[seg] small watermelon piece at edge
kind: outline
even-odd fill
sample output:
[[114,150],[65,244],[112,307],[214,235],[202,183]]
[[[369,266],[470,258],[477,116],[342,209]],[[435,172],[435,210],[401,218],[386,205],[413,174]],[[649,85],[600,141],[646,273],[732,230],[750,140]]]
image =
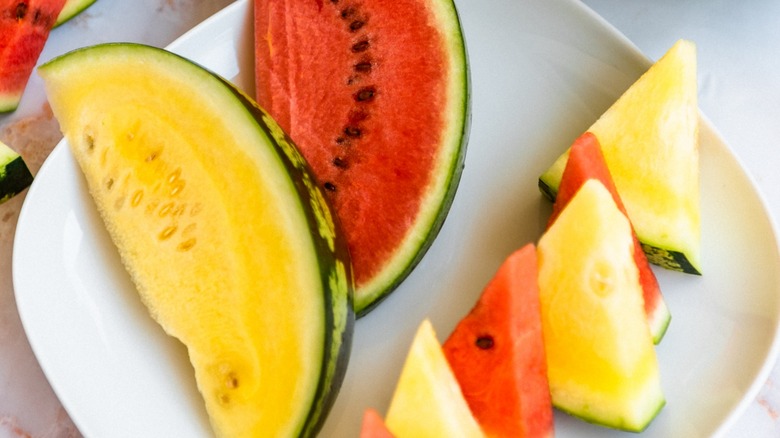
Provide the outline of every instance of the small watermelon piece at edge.
[[32,72],[47,40],[53,26],[64,5],[66,0],[38,0],[22,2],[2,0],[0,4],[0,113],[11,112],[17,108]]
[[362,425],[361,427],[360,438],[394,438],[394,436],[386,426],[380,414],[374,408],[367,408],[364,413]]
[[475,307],[458,324],[443,346],[445,354],[461,386],[465,398],[487,436],[516,437],[552,437],[554,432],[552,406],[548,383],[537,278],[537,259],[535,245],[528,244],[508,257],[483,292]]
[[[593,133],[587,132],[576,139],[571,148],[552,213],[548,223],[548,228],[555,220],[574,195],[588,179],[599,179],[612,195],[620,211],[628,217],[627,212],[621,200],[609,171],[597,138]],[[634,231],[634,257],[639,273],[640,282],[642,286],[645,309],[654,343],[658,344],[664,336],[671,319],[671,314],[661,292],[660,286]]]

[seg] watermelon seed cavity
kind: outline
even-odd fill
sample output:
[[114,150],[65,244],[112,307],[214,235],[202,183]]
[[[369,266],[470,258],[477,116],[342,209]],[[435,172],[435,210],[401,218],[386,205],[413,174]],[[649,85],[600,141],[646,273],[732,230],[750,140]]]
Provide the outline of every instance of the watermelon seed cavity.
[[89,134],[85,134],[84,140],[86,144],[88,152],[92,152],[94,150],[95,146],[94,138],[93,136]]
[[143,194],[144,194],[142,190],[137,190],[134,194],[131,200],[131,203],[132,207],[137,207],[141,202],[143,198]]
[[196,242],[196,241],[195,237],[181,243],[177,246],[177,250],[185,252],[190,250],[191,248],[195,246]]

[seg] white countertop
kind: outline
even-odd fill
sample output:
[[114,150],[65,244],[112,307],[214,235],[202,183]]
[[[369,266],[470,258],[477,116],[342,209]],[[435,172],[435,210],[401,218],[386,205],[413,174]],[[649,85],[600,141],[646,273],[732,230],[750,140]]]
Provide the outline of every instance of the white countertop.
[[[584,0],[587,4],[622,32],[652,59],[657,59],[680,37],[697,42],[699,64],[700,106],[738,156],[762,193],[774,218],[780,218],[780,149],[773,140],[780,137],[780,63],[780,2],[761,0],[746,2],[728,2],[720,0],[663,1],[653,0]],[[14,303],[10,275],[10,258],[15,221],[23,195],[0,207],[0,437],[73,437],[80,436],[48,385],[24,336]],[[227,5],[232,0],[136,0],[129,2],[100,0],[81,16],[55,31],[41,59],[84,45],[111,40],[131,40],[164,46],[209,15]],[[35,171],[59,138],[55,123],[39,102],[43,99],[40,91],[25,96],[26,102],[21,110],[10,116],[0,116],[0,138],[35,138],[31,146],[40,149],[29,164]],[[776,366],[756,399],[734,425],[727,437],[780,437],[780,380],[780,366]],[[121,17],[133,26],[116,25],[116,20],[100,20],[102,16]],[[33,78],[33,88],[41,89],[37,78]]]

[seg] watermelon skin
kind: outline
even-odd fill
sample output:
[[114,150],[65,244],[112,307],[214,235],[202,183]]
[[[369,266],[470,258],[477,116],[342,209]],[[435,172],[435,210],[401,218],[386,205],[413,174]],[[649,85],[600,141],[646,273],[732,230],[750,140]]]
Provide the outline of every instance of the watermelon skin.
[[[586,132],[576,139],[571,148],[552,213],[549,219],[547,228],[549,228],[574,195],[588,179],[598,179],[608,189],[621,212],[628,217],[627,212],[621,200],[609,171],[596,136],[590,132]],[[659,343],[665,334],[671,320],[671,315],[663,297],[659,284],[634,231],[634,259],[639,271],[639,279],[642,286],[645,310],[655,345]]]
[[65,0],[0,0],[0,113],[11,112],[17,108],[24,90],[52,28],[65,3]]
[[529,244],[511,255],[501,266],[482,294],[478,302],[468,315],[462,319],[443,345],[443,349],[471,409],[486,435],[497,437],[552,437],[554,432],[552,404],[548,384],[537,277],[537,256],[534,244]]
[[360,438],[394,438],[394,436],[387,427],[379,413],[375,409],[369,408],[364,413],[364,415],[360,433]]
[[66,1],[53,27],[57,27],[63,24],[78,15],[90,6],[96,2],[96,0],[66,0]]
[[267,109],[300,148],[326,192],[348,240],[356,280],[355,309],[359,317],[367,313],[400,284],[420,261],[442,226],[455,194],[465,159],[469,113],[469,88],[466,52],[457,12],[451,0],[380,0],[369,2],[343,2],[328,0],[294,1],[255,0],[255,51],[257,66],[256,95],[259,105]]

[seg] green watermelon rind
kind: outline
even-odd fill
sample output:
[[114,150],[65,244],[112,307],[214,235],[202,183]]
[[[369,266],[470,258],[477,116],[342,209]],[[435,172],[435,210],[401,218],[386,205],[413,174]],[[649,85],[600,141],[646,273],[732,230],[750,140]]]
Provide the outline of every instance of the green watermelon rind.
[[57,27],[68,21],[82,12],[98,0],[67,0],[56,21],[53,28]]
[[22,91],[10,91],[0,95],[0,114],[12,112],[16,110],[21,100],[22,95]]
[[218,79],[232,92],[268,135],[274,139],[283,165],[291,175],[300,175],[294,182],[301,197],[308,198],[311,210],[304,209],[311,228],[320,239],[315,239],[318,254],[326,254],[319,260],[330,260],[332,265],[322,270],[324,284],[330,284],[332,293],[325,295],[325,309],[332,309],[326,313],[326,320],[325,345],[329,347],[325,349],[321,372],[324,377],[316,389],[314,396],[314,402],[298,436],[314,436],[323,426],[345,376],[351,348],[355,317],[353,301],[353,286],[351,265],[346,242],[341,234],[336,231],[337,226],[325,197],[314,180],[312,171],[292,141],[272,117],[253,100],[227,80],[215,74]]
[[560,405],[553,402],[553,406],[560,411],[589,423],[603,427],[629,432],[640,433],[644,431],[659,414],[666,404],[666,398],[660,393],[653,396],[646,397],[642,404],[642,419],[635,422],[622,418],[599,418],[591,414],[586,407],[579,409]]
[[0,204],[9,200],[30,186],[33,180],[33,176],[23,159],[20,155],[1,142],[0,143]]
[[434,171],[435,177],[430,190],[420,204],[420,213],[416,222],[409,230],[402,244],[380,274],[355,292],[355,311],[358,318],[370,312],[403,282],[420,262],[439,233],[452,205],[460,180],[464,166],[470,126],[470,98],[471,88],[468,57],[466,45],[457,8],[451,0],[431,1],[431,8],[436,14],[447,41],[452,79],[449,84],[449,95],[453,97],[453,104],[446,112],[449,116],[448,129],[444,132],[446,140]]

